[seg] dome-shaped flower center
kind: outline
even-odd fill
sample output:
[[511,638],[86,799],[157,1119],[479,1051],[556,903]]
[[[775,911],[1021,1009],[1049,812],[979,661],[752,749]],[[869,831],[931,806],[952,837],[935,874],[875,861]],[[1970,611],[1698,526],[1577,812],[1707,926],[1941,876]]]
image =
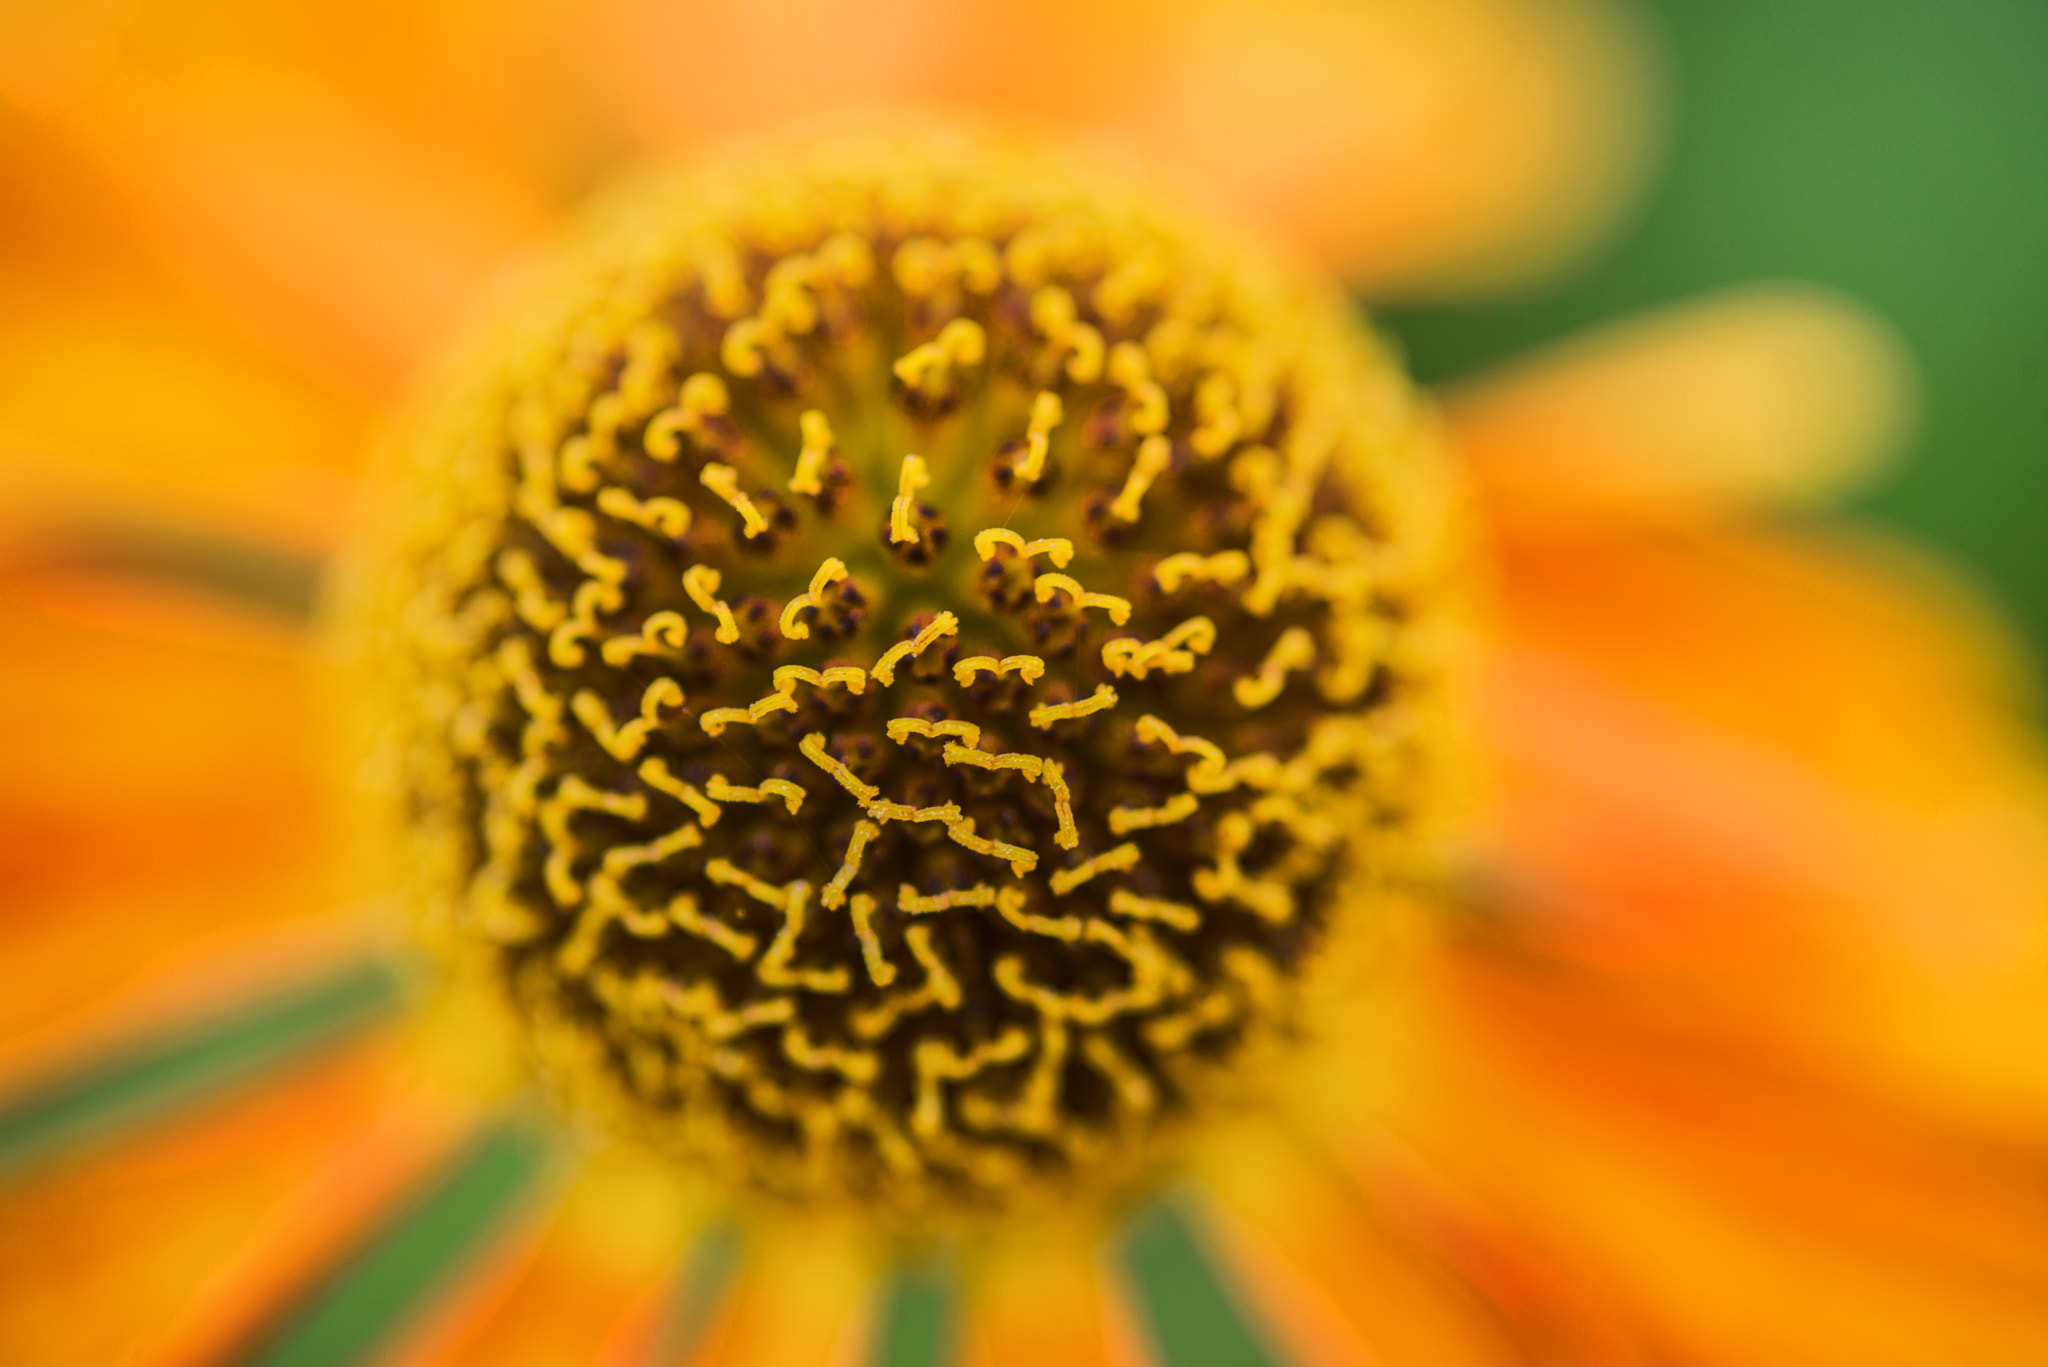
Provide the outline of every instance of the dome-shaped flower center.
[[753,1185],[912,1205],[971,1203],[1113,1170],[1201,1100],[1253,1043],[1286,1031],[1294,983],[1335,921],[1370,916],[1374,879],[1407,860],[1441,750],[1442,493],[1426,421],[1345,303],[1111,180],[1014,148],[935,138],[844,143],[696,174],[623,201],[565,254],[524,316],[461,369],[409,431],[360,604],[397,765],[415,887],[502,983],[545,1066],[600,1090],[631,1123]]

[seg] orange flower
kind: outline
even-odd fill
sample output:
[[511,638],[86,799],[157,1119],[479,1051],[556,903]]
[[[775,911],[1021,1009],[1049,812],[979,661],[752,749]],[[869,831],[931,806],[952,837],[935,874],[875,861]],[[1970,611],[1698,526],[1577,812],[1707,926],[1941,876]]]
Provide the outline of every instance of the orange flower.
[[1526,270],[1584,236],[1626,179],[1636,66],[1603,11],[1500,0],[1441,5],[945,6],[906,0],[853,13],[825,6],[296,12],[65,9],[0,45],[0,136],[12,202],[0,228],[0,624],[11,725],[1,768],[0,1358],[25,1362],[289,1360],[820,1362],[865,1341],[882,1361],[937,1360],[948,1320],[978,1362],[2029,1361],[2048,1349],[2048,1207],[2040,1183],[2048,1084],[2037,1009],[2048,970],[2048,795],[1998,635],[1939,574],[1858,533],[1783,519],[1828,497],[1881,453],[1898,422],[1899,365],[1866,322],[1832,301],[1780,290],[1735,296],[1630,325],[1445,398],[1481,506],[1496,595],[1476,731],[1493,778],[1469,888],[1395,920],[1358,993],[1333,992],[1274,1109],[1216,1129],[1179,1194],[1115,1234],[1053,1218],[949,1268],[879,1269],[859,1231],[827,1216],[764,1218],[739,1233],[632,1152],[576,1153],[438,1080],[478,1061],[426,1057],[466,1037],[389,1012],[402,992],[339,839],[300,570],[346,523],[366,428],[395,385],[476,302],[503,251],[546,225],[620,145],[661,146],[864,99],[974,103],[1111,141],[1380,290]]

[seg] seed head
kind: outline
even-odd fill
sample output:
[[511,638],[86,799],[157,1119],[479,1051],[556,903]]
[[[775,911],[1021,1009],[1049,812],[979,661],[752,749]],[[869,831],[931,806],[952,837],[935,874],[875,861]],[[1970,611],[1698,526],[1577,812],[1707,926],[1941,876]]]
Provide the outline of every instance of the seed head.
[[922,1214],[1126,1176],[1290,1024],[1296,984],[1331,930],[1372,918],[1377,890],[1412,866],[1446,749],[1444,484],[1426,412],[1341,298],[1110,175],[988,138],[896,133],[784,149],[644,186],[600,215],[536,283],[521,310],[451,373],[403,435],[350,608],[387,749],[410,883],[430,922],[502,987],[541,1065],[620,1120],[744,1186]]

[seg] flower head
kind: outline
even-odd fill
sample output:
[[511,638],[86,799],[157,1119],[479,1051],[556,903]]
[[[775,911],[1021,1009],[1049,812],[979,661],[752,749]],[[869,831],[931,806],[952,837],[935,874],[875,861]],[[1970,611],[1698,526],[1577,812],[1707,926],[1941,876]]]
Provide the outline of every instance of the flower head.
[[1376,887],[1413,871],[1442,782],[1448,598],[1444,474],[1427,414],[1338,297],[1105,174],[993,139],[883,133],[781,151],[652,185],[615,205],[536,288],[526,311],[458,370],[407,433],[354,611],[374,668],[415,888],[437,925],[505,989],[540,1060],[595,1105],[755,1186],[927,1211],[1124,1174],[1290,1022],[1295,987],[1335,924],[1371,918]]

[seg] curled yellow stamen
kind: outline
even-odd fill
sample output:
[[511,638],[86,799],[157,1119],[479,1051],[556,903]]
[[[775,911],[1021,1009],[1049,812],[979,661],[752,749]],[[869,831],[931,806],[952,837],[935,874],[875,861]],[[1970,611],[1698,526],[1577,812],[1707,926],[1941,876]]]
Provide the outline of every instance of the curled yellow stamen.
[[550,595],[531,555],[522,549],[512,548],[501,552],[494,564],[498,580],[514,593],[515,609],[522,620],[539,631],[550,632],[567,616],[568,608]]
[[682,385],[676,405],[658,414],[649,422],[643,441],[647,454],[657,460],[673,463],[680,453],[680,435],[687,434],[705,445],[710,431],[707,419],[721,417],[729,411],[730,400],[722,377],[706,372],[700,372],[689,377]]
[[902,745],[912,734],[936,739],[957,738],[968,747],[977,747],[982,729],[975,723],[958,720],[947,720],[934,722],[912,717],[900,717],[890,720],[885,727],[885,733],[890,740]]
[[798,711],[798,705],[791,694],[783,692],[772,692],[745,708],[729,707],[708,710],[700,715],[699,724],[705,734],[714,737],[721,735],[729,725],[757,725],[773,713]]
[[1114,688],[1107,684],[1100,684],[1089,698],[1068,702],[1042,705],[1031,710],[1027,717],[1032,726],[1042,730],[1049,729],[1058,721],[1079,719],[1115,706],[1118,696]]
[[1075,915],[1050,917],[1028,911],[1028,897],[1021,888],[1004,888],[995,901],[1004,920],[1026,932],[1071,943],[1083,939],[1087,922]]
[[1243,551],[1229,550],[1206,556],[1188,552],[1177,553],[1162,559],[1155,568],[1155,579],[1162,592],[1170,594],[1177,592],[1183,584],[1192,581],[1212,582],[1227,587],[1243,579],[1251,570],[1250,558]]
[[865,802],[878,794],[879,789],[860,780],[840,761],[828,753],[825,733],[814,731],[804,736],[799,743],[800,752],[832,777],[859,801]]
[[976,835],[974,819],[967,818],[948,823],[947,834],[953,841],[974,852],[1008,861],[1014,873],[1021,877],[1035,867],[1039,857],[1035,852],[1018,846]]
[[1288,671],[1312,668],[1317,658],[1314,639],[1303,627],[1289,627],[1276,641],[1254,677],[1241,677],[1234,682],[1233,695],[1239,704],[1249,710],[1261,708],[1272,702],[1284,689]]
[[821,891],[821,904],[829,909],[836,909],[845,902],[847,890],[858,873],[866,847],[880,833],[881,827],[868,819],[856,822],[839,870]]
[[1065,781],[1063,769],[1055,762],[1047,760],[1042,773],[1042,781],[1054,798],[1056,819],[1058,827],[1054,840],[1061,848],[1072,850],[1078,846],[1079,836],[1072,809],[1070,791]]
[[1106,367],[1109,380],[1123,391],[1132,405],[1127,421],[1131,431],[1140,435],[1159,434],[1165,429],[1170,414],[1165,390],[1151,377],[1149,360],[1142,346],[1127,341],[1116,344],[1108,353]]
[[650,786],[682,802],[694,812],[706,828],[716,826],[723,810],[693,786],[674,775],[663,759],[653,758],[643,762],[637,772],[642,780]]
[[987,341],[985,330],[972,319],[956,318],[945,325],[934,340],[916,347],[894,363],[893,373],[906,388],[928,399],[940,398],[953,387],[956,369],[979,365],[986,355]]
[[682,649],[687,639],[687,624],[680,613],[665,610],[650,614],[644,622],[638,636],[624,635],[608,638],[599,650],[606,664],[616,668],[625,666],[639,656],[659,656]]
[[668,497],[653,497],[642,500],[616,485],[600,489],[596,498],[599,510],[618,520],[641,527],[672,539],[680,539],[689,531],[693,515],[687,505]]
[[721,572],[702,564],[690,566],[682,575],[682,584],[689,597],[702,610],[713,615],[717,623],[715,639],[723,644],[733,644],[739,640],[739,629],[731,611],[726,604],[715,596],[721,584]]
[[1147,829],[1177,823],[1194,814],[1199,808],[1199,799],[1190,792],[1176,795],[1160,806],[1149,808],[1118,807],[1111,810],[1106,818],[1113,834],[1122,835],[1134,830]]
[[757,975],[765,985],[828,994],[843,994],[851,989],[851,974],[844,965],[823,969],[797,970],[791,967],[805,923],[811,886],[802,880],[795,880],[780,891],[780,906],[785,916],[784,926],[763,955],[757,967]]
[[950,610],[940,613],[911,640],[899,642],[886,651],[870,672],[872,676],[883,688],[893,684],[895,668],[906,658],[917,658],[932,644],[941,638],[957,634],[959,619]]
[[664,677],[653,681],[643,693],[640,717],[623,725],[615,724],[603,699],[591,690],[579,690],[571,700],[571,710],[606,751],[624,763],[635,759],[644,747],[648,736],[659,724],[659,709],[683,707],[685,699],[681,687],[672,679]]
[[976,534],[973,544],[979,558],[984,561],[993,558],[997,545],[1008,546],[1026,559],[1039,554],[1045,554],[1057,568],[1065,568],[1073,558],[1074,546],[1070,539],[1059,537],[1045,538],[1029,541],[1009,528],[987,528]]
[[892,503],[890,518],[890,539],[893,544],[914,543],[920,539],[912,520],[915,509],[915,493],[930,484],[930,476],[925,462],[918,454],[905,455],[899,476],[898,491]]
[[1135,843],[1127,842],[1092,858],[1073,868],[1054,872],[1050,878],[1051,889],[1057,895],[1063,895],[1103,873],[1126,871],[1140,862],[1141,852]]
[[1065,592],[1073,598],[1076,612],[1094,607],[1105,611],[1114,625],[1122,626],[1129,621],[1132,610],[1129,600],[1114,595],[1086,591],[1074,578],[1062,573],[1039,575],[1034,582],[1034,596],[1039,603],[1048,603],[1055,592]]
[[959,661],[953,666],[956,682],[964,686],[972,683],[979,673],[988,673],[998,678],[1015,671],[1028,685],[1044,675],[1045,665],[1041,657],[1020,654],[1004,657],[1000,660],[986,655],[970,657]]
[[780,614],[779,629],[784,638],[791,640],[809,639],[810,627],[798,615],[806,609],[822,610],[824,590],[847,579],[848,571],[844,562],[836,557],[828,557],[813,576],[805,593],[791,599]]
[[916,807],[876,798],[863,801],[863,810],[872,818],[879,822],[925,823],[935,821],[949,825],[960,820],[961,814],[958,804],[950,802],[922,807]]
[[[1035,484],[1043,475],[1049,454],[1050,434],[1063,421],[1064,413],[1062,401],[1057,393],[1043,389],[1034,396],[1026,433],[1026,452],[1015,471],[1017,479],[1026,485]],[[1063,568],[1068,561],[1056,557],[1055,564]]]
[[991,771],[1014,770],[1023,773],[1028,780],[1036,782],[1045,763],[1041,757],[1019,753],[993,754],[956,743],[948,743],[941,754],[946,765],[965,764]]
[[1110,513],[1124,522],[1133,523],[1137,521],[1143,496],[1169,465],[1171,456],[1171,442],[1161,434],[1148,437],[1141,443],[1132,469],[1121,491],[1109,508]]
[[[876,899],[870,893],[853,894],[849,913],[870,979],[877,988],[886,988],[892,985],[897,976],[897,968],[885,958],[880,941],[873,928],[873,917],[877,907]],[[827,906],[837,905],[828,901]]]
[[713,773],[706,786],[707,795],[714,801],[723,802],[733,801],[758,804],[778,799],[783,801],[791,815],[797,815],[806,796],[805,790],[790,781],[778,778],[766,778],[757,787],[743,787],[731,784],[721,775]]
[[833,433],[827,416],[821,410],[812,409],[803,411],[800,417],[802,443],[795,470],[787,486],[792,493],[815,496],[823,493],[822,474],[834,448]]
[[965,889],[956,889],[928,896],[919,894],[913,885],[905,883],[899,888],[898,906],[905,914],[916,915],[931,914],[964,907],[979,908],[994,905],[997,897],[996,888],[984,882]]
[[745,536],[750,539],[768,530],[771,524],[739,486],[737,472],[733,467],[715,462],[709,462],[700,471],[700,483],[724,501],[741,516]]
[[1106,643],[1102,652],[1103,664],[1114,673],[1142,680],[1155,668],[1166,674],[1188,673],[1197,666],[1197,654],[1205,654],[1214,648],[1217,638],[1216,626],[1208,617],[1198,616],[1180,623],[1164,637],[1146,643],[1130,638],[1119,638]]
[[798,682],[807,683],[815,687],[822,688],[835,684],[843,684],[849,692],[858,695],[865,691],[868,675],[858,666],[833,666],[821,671],[798,665],[779,666],[772,675],[775,691],[792,694]]
[[1110,912],[1135,919],[1155,921],[1185,933],[1193,933],[1201,927],[1201,917],[1198,910],[1183,903],[1162,899],[1142,897],[1124,888],[1117,888],[1111,892],[1107,904]]

